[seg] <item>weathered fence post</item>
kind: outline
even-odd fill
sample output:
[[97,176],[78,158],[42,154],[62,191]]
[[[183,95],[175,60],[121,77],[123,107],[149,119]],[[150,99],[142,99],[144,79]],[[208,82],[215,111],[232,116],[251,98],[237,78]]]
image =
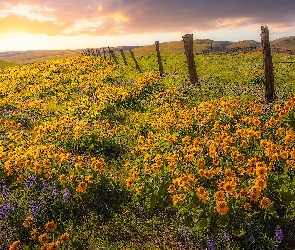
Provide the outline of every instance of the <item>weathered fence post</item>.
[[122,56],[124,62],[124,66],[125,64],[127,67],[128,64],[124,53],[123,49],[120,49],[120,52]]
[[114,53],[110,48],[109,51],[109,52],[111,56],[117,65],[118,64],[119,64],[117,59]]
[[265,95],[265,100],[266,104],[270,103],[274,101],[276,97],[275,94],[274,84],[273,65],[271,51],[269,39],[269,31],[267,26],[261,26],[261,42],[263,55],[264,75]]
[[112,59],[111,50],[109,46],[108,47],[109,56],[110,60]]
[[98,58],[98,56],[101,57],[101,53],[100,53],[99,49],[96,49],[96,54]]
[[163,76],[164,72],[163,71],[163,66],[160,53],[159,45],[159,41],[157,41],[155,42],[157,55],[159,68],[160,76]]
[[105,61],[106,59],[106,55],[104,47],[103,49],[103,55]]
[[190,80],[192,84],[197,84],[198,86],[198,80],[195,63],[194,59],[193,46],[193,34],[187,34],[182,37],[183,39],[185,52],[187,60],[188,67],[190,76]]
[[137,69],[141,74],[141,70],[139,65],[136,59],[132,50],[130,49],[129,49],[131,56],[133,59]]

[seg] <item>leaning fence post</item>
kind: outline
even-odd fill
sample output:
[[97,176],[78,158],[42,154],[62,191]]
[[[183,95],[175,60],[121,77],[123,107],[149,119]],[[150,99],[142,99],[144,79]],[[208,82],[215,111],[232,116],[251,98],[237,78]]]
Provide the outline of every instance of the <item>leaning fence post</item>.
[[130,49],[129,49],[131,56],[133,59],[137,69],[141,74],[141,70],[139,65],[136,59],[132,50]]
[[160,53],[159,45],[159,41],[157,41],[155,42],[157,55],[159,68],[160,76],[163,76],[164,72],[163,71],[163,66]]
[[264,75],[265,95],[265,100],[266,104],[270,103],[274,101],[276,97],[275,94],[274,84],[273,65],[271,51],[269,39],[269,31],[267,26],[261,26],[261,41],[263,56]]
[[106,59],[106,55],[104,47],[103,49],[103,55],[105,61]]
[[97,56],[101,57],[101,55],[99,49],[96,49],[96,56],[99,57]]
[[122,56],[124,62],[124,66],[125,64],[127,67],[128,64],[124,53],[123,49],[120,49],[120,52]]
[[109,49],[109,52],[111,56],[117,65],[118,64],[119,64],[117,59],[113,51],[114,50]]
[[110,61],[112,59],[111,52],[111,50],[109,46],[108,45],[108,49]]
[[198,80],[195,63],[194,59],[193,46],[193,34],[187,34],[182,37],[183,39],[185,52],[187,60],[188,67],[190,76],[190,80],[192,84],[198,84]]

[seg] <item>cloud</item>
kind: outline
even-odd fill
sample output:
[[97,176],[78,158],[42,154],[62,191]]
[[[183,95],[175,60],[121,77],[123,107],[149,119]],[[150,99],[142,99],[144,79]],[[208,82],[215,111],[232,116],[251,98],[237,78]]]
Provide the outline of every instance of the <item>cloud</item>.
[[[53,0],[49,1],[43,0],[27,0],[25,5],[22,0],[8,0],[4,2],[0,3],[0,31],[5,32],[18,29],[25,30],[31,30],[31,32],[39,32],[53,35],[58,34],[75,35],[79,34],[102,35],[113,35],[151,33],[164,32],[191,32],[195,30],[202,31],[207,31],[220,30],[226,28],[236,29],[237,28],[255,24],[260,31],[260,25],[267,25],[276,29],[281,29],[294,30],[295,20],[295,1],[285,0],[278,1],[272,0],[167,0],[87,0],[83,1],[77,0]],[[15,25],[8,27],[3,27],[4,24],[14,23],[18,17],[21,23],[20,28]]]
[[36,20],[32,20],[25,17],[10,15],[10,16],[0,19],[0,33],[13,33],[24,32],[30,34],[42,34],[51,35],[49,36],[61,35],[64,28],[72,24],[68,23],[63,25],[56,24],[55,22],[50,21],[40,22]]

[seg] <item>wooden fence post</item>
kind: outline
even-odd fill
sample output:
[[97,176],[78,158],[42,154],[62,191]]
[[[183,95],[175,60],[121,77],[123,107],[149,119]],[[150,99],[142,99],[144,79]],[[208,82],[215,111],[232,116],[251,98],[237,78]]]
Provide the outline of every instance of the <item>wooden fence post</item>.
[[101,57],[101,53],[100,53],[99,49],[96,49],[96,54],[98,58],[98,56]]
[[142,72],[139,65],[138,64],[137,60],[136,59],[132,50],[130,49],[129,49],[131,56],[133,59],[137,69],[140,73]]
[[111,50],[109,46],[108,45],[108,49],[110,61],[112,59],[111,52]]
[[261,41],[263,56],[264,75],[265,95],[265,100],[266,104],[270,103],[274,101],[276,97],[275,93],[274,84],[273,65],[271,51],[269,39],[269,31],[267,26],[261,26]]
[[190,76],[190,80],[192,84],[197,84],[198,86],[198,80],[195,63],[194,59],[193,46],[193,34],[187,34],[182,37],[183,39],[185,52],[187,60],[188,67]]
[[157,55],[159,68],[160,76],[163,76],[164,72],[163,70],[163,66],[160,53],[159,45],[159,41],[157,41],[155,42]]
[[113,51],[109,49],[109,52],[111,56],[117,65],[118,64],[119,64],[117,59]]
[[106,55],[104,47],[103,49],[103,55],[105,61],[106,59]]
[[124,63],[125,66],[129,65],[128,64],[123,50],[124,49],[120,49],[120,52],[122,56]]

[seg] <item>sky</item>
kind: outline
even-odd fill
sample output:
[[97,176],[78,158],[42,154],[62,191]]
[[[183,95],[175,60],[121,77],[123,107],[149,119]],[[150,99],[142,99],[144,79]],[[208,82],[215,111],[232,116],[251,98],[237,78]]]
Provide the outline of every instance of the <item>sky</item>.
[[74,49],[97,48],[109,46],[140,45],[154,44],[155,40],[161,42],[182,40],[184,34],[193,34],[194,39],[201,38],[228,41],[255,40],[260,42],[260,29],[262,25],[267,25],[270,31],[270,40],[288,36],[295,36],[295,0],[25,0],[0,0],[0,51],[48,50],[61,49]]

